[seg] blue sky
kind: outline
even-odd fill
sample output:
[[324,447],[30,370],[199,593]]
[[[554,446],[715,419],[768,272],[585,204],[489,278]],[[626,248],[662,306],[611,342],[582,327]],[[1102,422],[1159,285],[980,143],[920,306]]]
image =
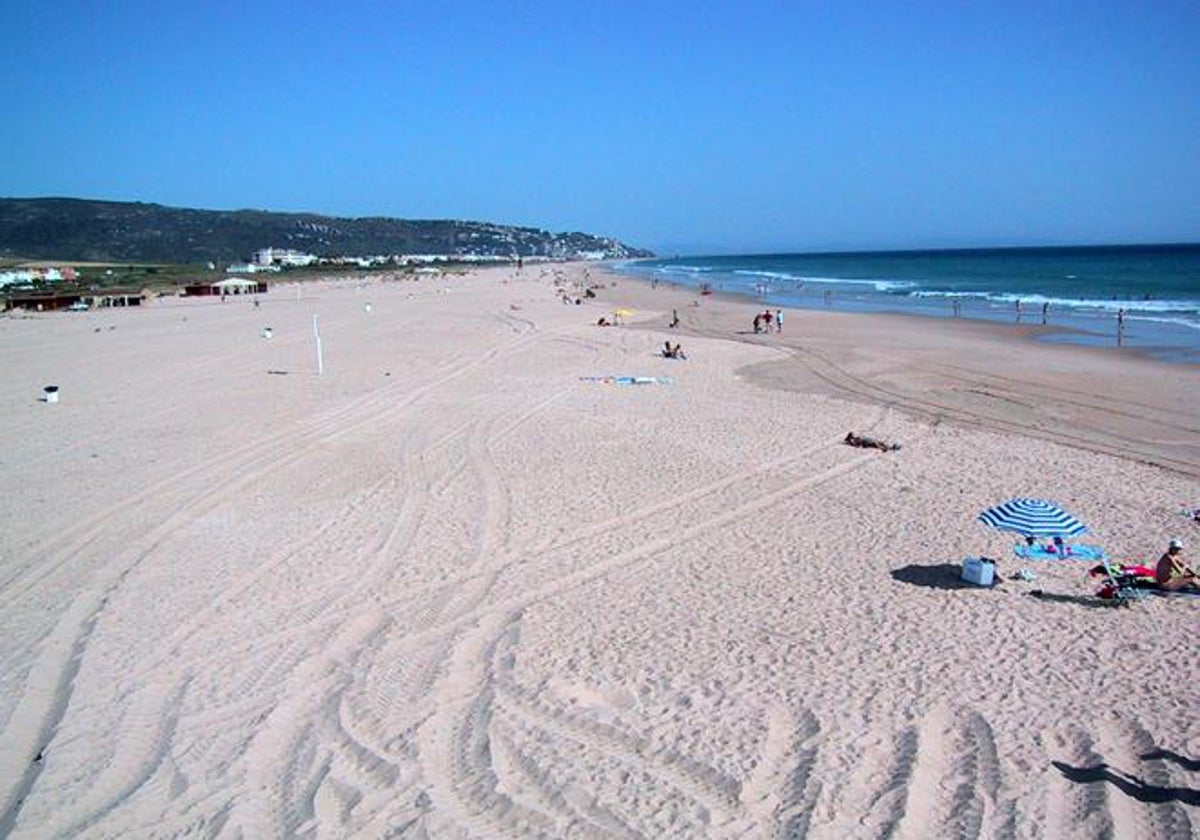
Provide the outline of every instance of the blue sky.
[[68,196],[148,201],[178,206],[311,211],[336,215],[474,219],[607,234],[666,253],[1200,240],[1200,2],[790,3],[462,3],[172,2],[79,3],[7,1],[0,13],[7,36],[0,57],[7,125],[0,133],[0,196]]

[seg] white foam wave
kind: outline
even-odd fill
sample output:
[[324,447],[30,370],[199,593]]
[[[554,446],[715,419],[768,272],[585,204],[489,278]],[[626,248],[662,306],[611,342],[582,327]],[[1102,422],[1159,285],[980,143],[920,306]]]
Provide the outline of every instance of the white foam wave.
[[908,281],[873,279],[857,279],[811,276],[806,276],[776,272],[741,270],[731,272],[736,275],[786,281],[795,285],[818,284],[860,286],[867,286],[881,292],[889,292],[915,288],[918,284]]
[[969,298],[1014,305],[1018,301],[1033,308],[1047,303],[1052,307],[1060,307],[1083,310],[1097,310],[1115,313],[1123,308],[1127,313],[1138,312],[1168,312],[1184,314],[1200,314],[1200,301],[1190,300],[1133,300],[1055,297],[1036,294],[1026,294],[991,292],[959,292],[920,290],[910,293],[912,297],[929,298]]
[[941,298],[956,299],[960,298],[987,299],[992,296],[986,292],[960,291],[941,291],[919,290],[911,292],[909,296],[919,298]]
[[796,281],[804,279],[800,276],[784,272],[776,272],[753,270],[734,270],[732,274],[742,276],[760,277],[777,280]]
[[889,292],[916,288],[918,284],[908,281],[873,279],[856,279],[817,277],[802,277],[804,283],[839,285],[868,286],[880,292]]
[[712,267],[684,265],[655,266],[656,273],[671,274],[694,274],[709,273],[717,270]]
[[1129,316],[1129,320],[1134,321],[1151,322],[1181,326],[1195,330],[1200,331],[1200,321],[1178,318],[1160,317],[1140,315]]

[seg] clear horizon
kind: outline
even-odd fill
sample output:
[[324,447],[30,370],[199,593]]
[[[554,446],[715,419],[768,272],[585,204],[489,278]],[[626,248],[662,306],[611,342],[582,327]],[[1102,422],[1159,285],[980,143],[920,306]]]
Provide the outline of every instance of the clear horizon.
[[[1141,248],[1184,247],[1200,247],[1200,237],[1194,240],[1162,241],[1095,242],[1091,241],[1008,244],[969,244],[952,246],[908,247],[870,247],[847,249],[804,249],[753,251],[726,250],[667,253],[655,251],[655,259],[789,255],[822,255],[940,251],[986,251],[991,250]],[[480,223],[511,224],[502,220],[492,219],[463,219],[400,217],[387,217],[377,213],[367,213],[360,216],[335,216],[317,211],[276,209],[261,207],[184,207],[176,205],[164,205],[160,202],[141,202],[182,209],[219,212],[260,212],[325,216],[331,218],[394,218],[409,221],[441,221],[445,220]],[[31,200],[74,200],[108,202],[126,201],[122,199],[62,195],[48,196],[25,195],[21,196],[0,196],[0,199]],[[576,231],[565,229],[546,229],[553,233],[567,233]],[[650,250],[655,250],[624,240],[625,245]],[[578,231],[586,234],[606,235],[595,231]]]
[[750,2],[737,8],[534,3],[503,10],[474,2],[438,10],[357,3],[335,9],[309,3],[214,9],[134,2],[116,10],[69,2],[14,3],[6,10],[12,39],[0,59],[18,128],[0,139],[0,195],[90,198],[208,209],[263,209],[334,216],[466,219],[611,236],[662,255],[764,253],[1191,243],[1200,233],[1200,7],[1188,3],[1096,4],[1085,10],[1017,2],[968,9],[922,2],[903,9],[875,2],[849,8]]

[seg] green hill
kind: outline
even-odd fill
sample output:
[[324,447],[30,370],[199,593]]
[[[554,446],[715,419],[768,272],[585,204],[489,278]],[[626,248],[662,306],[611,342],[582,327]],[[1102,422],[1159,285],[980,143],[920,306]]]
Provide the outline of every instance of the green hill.
[[169,207],[155,204],[60,198],[0,198],[0,257],[105,262],[192,263],[242,261],[262,247],[289,248],[328,257],[415,254],[575,258],[582,255],[601,255],[606,259],[645,257],[652,253],[625,245],[617,240],[579,232],[555,233],[539,229],[480,222],[448,220],[406,220],[390,218],[339,218],[307,213],[282,213],[253,210],[219,211]]

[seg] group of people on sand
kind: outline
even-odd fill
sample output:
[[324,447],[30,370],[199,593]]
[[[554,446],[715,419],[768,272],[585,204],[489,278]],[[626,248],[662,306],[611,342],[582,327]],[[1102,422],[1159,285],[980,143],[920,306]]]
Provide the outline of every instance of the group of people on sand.
[[778,333],[782,332],[783,316],[782,310],[778,309],[773,312],[768,309],[756,314],[753,320],[753,329],[755,334],[775,332]]
[[687,358],[680,343],[672,344],[669,340],[664,342],[664,347],[662,352],[663,358],[687,360]]

